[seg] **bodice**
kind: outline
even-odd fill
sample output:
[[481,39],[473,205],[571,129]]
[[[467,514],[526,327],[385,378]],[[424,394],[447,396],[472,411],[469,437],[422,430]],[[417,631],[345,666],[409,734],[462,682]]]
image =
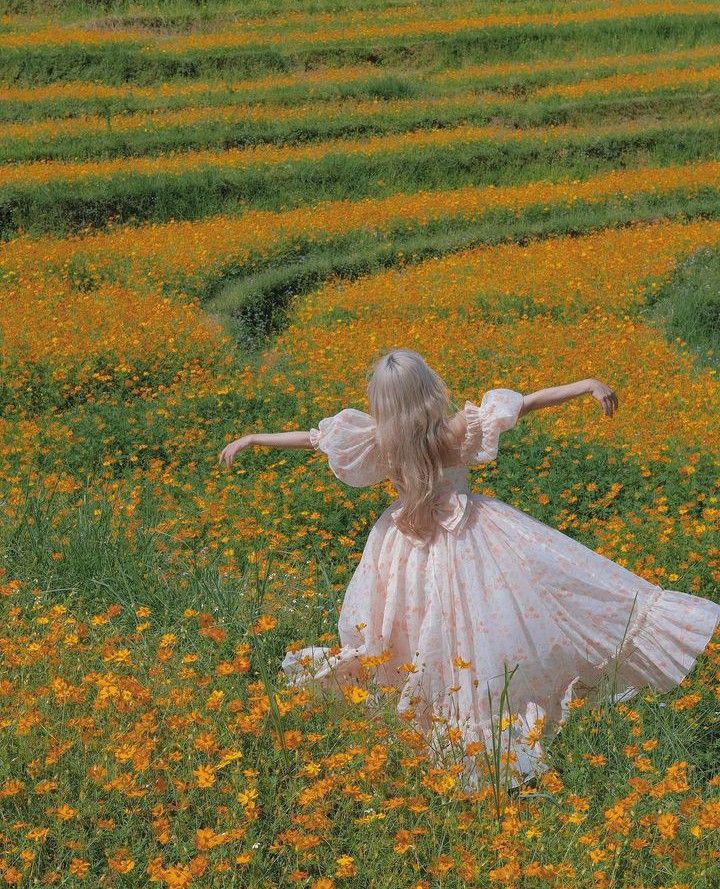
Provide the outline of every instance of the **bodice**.
[[[450,493],[469,493],[468,476],[468,468],[460,465],[443,467],[444,475],[444,482],[443,487]],[[390,481],[397,487],[397,481],[389,476]]]
[[[445,480],[444,485],[448,494],[439,501],[437,518],[438,524],[448,532],[458,532],[464,523],[468,511],[470,491],[468,484],[468,469],[463,466],[444,467]],[[403,506],[400,498],[390,508],[392,520],[397,524],[397,520],[402,514]],[[423,546],[428,542],[404,531],[415,546]]]
[[448,490],[452,492],[465,493],[469,493],[468,476],[468,469],[464,466],[454,466],[450,467],[444,467],[444,473]]
[[[448,532],[459,533],[474,510],[472,505],[482,503],[481,496],[471,494],[468,485],[468,467],[474,464],[490,462],[497,457],[500,433],[511,428],[518,419],[524,401],[522,393],[510,389],[499,388],[486,391],[479,406],[467,400],[463,409],[465,431],[461,437],[458,431],[453,453],[444,454],[444,473],[442,496],[438,496],[434,511],[437,525]],[[309,429],[310,444],[327,455],[330,468],[339,479],[354,487],[364,487],[389,479],[400,490],[392,469],[382,456],[377,445],[375,419],[368,414],[355,408],[345,408],[334,415],[320,419],[318,427]],[[396,524],[404,508],[400,498],[388,508]],[[418,545],[424,545],[424,541],[417,540]]]

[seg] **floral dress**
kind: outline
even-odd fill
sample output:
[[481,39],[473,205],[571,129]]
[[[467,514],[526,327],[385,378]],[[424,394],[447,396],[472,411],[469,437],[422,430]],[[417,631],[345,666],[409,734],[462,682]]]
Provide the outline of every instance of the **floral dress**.
[[[467,466],[495,460],[501,433],[515,425],[524,397],[517,391],[501,388],[486,391],[480,404],[465,402],[466,433],[457,446],[457,463],[445,469],[447,489],[437,517],[437,532],[428,542],[403,533],[395,523],[403,508],[399,499],[386,508],[370,531],[362,556],[347,588],[339,618],[340,649],[311,646],[286,654],[281,666],[290,685],[313,682],[337,694],[368,679],[400,689],[398,710],[429,737],[442,725],[459,727],[463,740],[491,752],[494,737],[510,755],[509,786],[515,786],[547,769],[542,743],[554,737],[569,714],[568,703],[577,696],[601,699],[610,687],[612,701],[631,697],[647,684],[660,693],[674,688],[691,670],[720,622],[720,606],[709,599],[658,587],[570,537],[498,499],[468,491]],[[375,419],[351,407],[322,420],[309,434],[314,448],[327,455],[331,470],[340,480],[354,487],[368,486],[390,477],[375,445]],[[466,774],[478,785],[477,757],[465,757]],[[508,675],[507,696],[501,713],[501,694]]]

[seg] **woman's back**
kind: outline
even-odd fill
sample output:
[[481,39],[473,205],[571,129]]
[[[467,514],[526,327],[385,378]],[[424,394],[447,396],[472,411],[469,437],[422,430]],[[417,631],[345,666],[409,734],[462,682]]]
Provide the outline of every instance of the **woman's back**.
[[448,420],[448,426],[451,432],[452,438],[452,447],[443,455],[442,466],[450,468],[463,466],[461,456],[461,449],[467,430],[467,423],[464,410],[459,410],[455,415]]
[[[441,381],[415,352],[395,350],[382,358],[368,388],[372,415],[350,408],[322,420],[317,429],[246,437],[230,444],[220,457],[231,462],[236,451],[250,443],[313,448],[326,454],[332,471],[345,483],[361,488],[391,477],[389,452],[404,483],[418,473],[416,489],[433,533],[425,537],[410,532],[404,510],[417,504],[396,501],[385,509],[370,531],[361,558],[348,585],[339,618],[340,649],[312,646],[288,652],[281,666],[294,686],[312,679],[329,689],[357,698],[357,684],[372,678],[377,688],[394,685],[400,689],[398,709],[404,719],[429,732],[458,726],[465,745],[479,741],[478,749],[507,751],[514,784],[547,768],[540,740],[549,740],[559,730],[577,693],[602,701],[612,681],[611,701],[631,697],[647,685],[660,692],[671,690],[687,676],[720,622],[720,605],[706,598],[660,588],[574,539],[499,499],[468,491],[467,467],[496,459],[500,436],[528,411],[556,405],[583,394],[593,394],[610,417],[618,400],[606,384],[592,378],[523,395],[511,389],[488,389],[479,405],[469,402],[447,422],[451,404]],[[424,497],[442,465],[447,485],[440,498]],[[473,783],[478,782],[478,759],[468,753],[464,760]]]
[[[507,667],[514,720],[504,732],[502,746],[515,754],[513,785],[546,769],[540,738],[550,739],[560,728],[577,687],[599,688],[606,675],[615,673],[616,695],[630,697],[647,683],[662,691],[672,689],[689,671],[720,621],[720,606],[707,599],[657,587],[570,537],[498,499],[469,492],[467,467],[496,459],[501,433],[515,425],[523,406],[523,395],[508,388],[487,391],[479,405],[469,402],[449,420],[448,452],[443,453],[444,489],[433,506],[433,533],[425,537],[408,531],[402,520],[405,507],[402,496],[385,509],[371,530],[360,561],[347,588],[339,620],[341,651],[330,658],[327,649],[310,647],[287,655],[282,665],[290,680],[300,683],[309,677],[302,667],[306,657],[321,684],[339,689],[368,680],[400,688],[398,711],[411,715],[418,728],[431,732],[446,723],[460,726],[465,742],[480,741],[490,750]],[[311,430],[313,446],[326,453],[335,475],[353,485],[371,484],[392,476],[377,447],[375,418],[348,408]],[[477,779],[475,760],[467,761],[471,777]]]

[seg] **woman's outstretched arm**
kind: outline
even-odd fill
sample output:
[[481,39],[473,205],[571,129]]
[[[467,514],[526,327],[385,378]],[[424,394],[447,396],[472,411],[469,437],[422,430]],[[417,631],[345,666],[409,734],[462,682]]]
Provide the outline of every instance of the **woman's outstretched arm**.
[[235,457],[240,451],[252,446],[299,449],[313,449],[308,431],[294,430],[289,432],[271,433],[251,433],[241,437],[228,444],[219,455],[219,462],[229,468]]
[[522,416],[532,410],[561,404],[580,395],[591,394],[602,405],[604,412],[607,416],[612,416],[614,411],[618,406],[617,396],[611,388],[597,379],[590,378],[563,385],[545,388],[524,396],[522,406],[518,416]]

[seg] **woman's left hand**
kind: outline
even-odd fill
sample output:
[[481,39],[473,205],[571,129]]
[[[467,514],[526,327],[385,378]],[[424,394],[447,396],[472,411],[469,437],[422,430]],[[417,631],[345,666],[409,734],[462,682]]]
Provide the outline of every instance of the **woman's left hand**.
[[252,444],[252,435],[245,435],[228,444],[222,451],[219,456],[219,463],[229,468],[232,464],[237,454]]

